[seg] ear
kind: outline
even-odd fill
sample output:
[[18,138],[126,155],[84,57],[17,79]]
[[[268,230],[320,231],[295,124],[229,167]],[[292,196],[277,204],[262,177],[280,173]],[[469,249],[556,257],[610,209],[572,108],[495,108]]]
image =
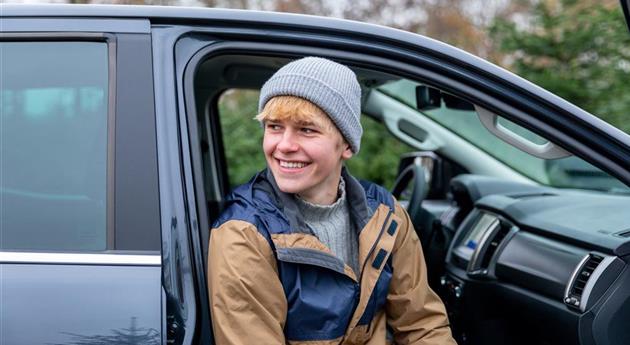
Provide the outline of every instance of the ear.
[[342,156],[341,156],[343,160],[347,160],[350,159],[353,155],[354,154],[351,148],[350,149],[350,145],[344,142],[343,145],[344,145],[344,149],[342,152]]

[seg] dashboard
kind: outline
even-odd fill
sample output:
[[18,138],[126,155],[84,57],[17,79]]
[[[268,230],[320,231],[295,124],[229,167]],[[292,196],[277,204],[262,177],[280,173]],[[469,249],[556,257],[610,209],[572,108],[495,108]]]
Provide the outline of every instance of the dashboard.
[[440,279],[440,293],[447,305],[452,325],[462,344],[630,344],[630,278],[628,264],[630,249],[630,196],[616,195],[578,190],[566,190],[499,181],[492,178],[472,175],[461,175],[451,180],[451,191],[457,207],[465,212],[465,218],[455,226],[453,238],[446,256],[445,274]]

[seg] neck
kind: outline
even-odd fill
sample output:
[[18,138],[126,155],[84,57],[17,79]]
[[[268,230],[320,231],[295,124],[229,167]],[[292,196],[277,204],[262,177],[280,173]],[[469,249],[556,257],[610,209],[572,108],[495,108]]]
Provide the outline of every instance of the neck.
[[[337,189],[338,192],[335,201],[329,204],[314,203],[301,197],[299,194],[296,194],[296,198],[300,207],[302,211],[307,210],[312,213],[323,215],[329,214],[340,207],[340,205],[345,203],[346,197],[345,186],[345,182],[343,178],[341,178]],[[303,216],[307,215],[303,211]]]
[[330,182],[324,190],[320,189],[316,191],[305,191],[297,194],[301,199],[313,204],[320,205],[331,205],[336,202],[339,196],[339,185],[341,177],[340,171],[336,176],[330,179]]

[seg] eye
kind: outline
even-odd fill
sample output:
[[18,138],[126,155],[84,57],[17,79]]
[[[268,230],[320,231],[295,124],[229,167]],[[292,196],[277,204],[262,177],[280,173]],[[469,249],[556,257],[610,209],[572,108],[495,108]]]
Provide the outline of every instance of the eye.
[[306,134],[313,134],[318,132],[315,129],[307,127],[303,127],[302,129],[301,127],[301,131]]
[[265,128],[272,131],[276,131],[281,129],[282,128],[279,124],[275,123],[266,123],[265,126]]

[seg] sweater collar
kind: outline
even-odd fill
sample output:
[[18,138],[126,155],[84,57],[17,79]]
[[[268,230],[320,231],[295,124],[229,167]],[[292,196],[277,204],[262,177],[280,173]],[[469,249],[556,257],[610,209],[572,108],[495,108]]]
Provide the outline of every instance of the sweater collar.
[[327,205],[315,204],[303,199],[295,194],[295,199],[302,216],[307,222],[329,218],[332,215],[342,211],[343,208],[346,207],[346,196],[345,183],[343,178],[341,178],[338,187],[337,199],[333,204]]
[[[260,174],[268,183],[268,191],[271,195],[276,207],[284,214],[293,232],[300,232],[311,233],[303,217],[297,204],[296,196],[293,194],[285,193],[280,190],[270,169],[266,169]],[[367,203],[365,192],[358,180],[349,174],[346,167],[342,167],[341,177],[345,185],[344,191],[348,206],[351,220],[355,224],[355,228],[359,231],[366,225],[369,220],[371,213]]]

